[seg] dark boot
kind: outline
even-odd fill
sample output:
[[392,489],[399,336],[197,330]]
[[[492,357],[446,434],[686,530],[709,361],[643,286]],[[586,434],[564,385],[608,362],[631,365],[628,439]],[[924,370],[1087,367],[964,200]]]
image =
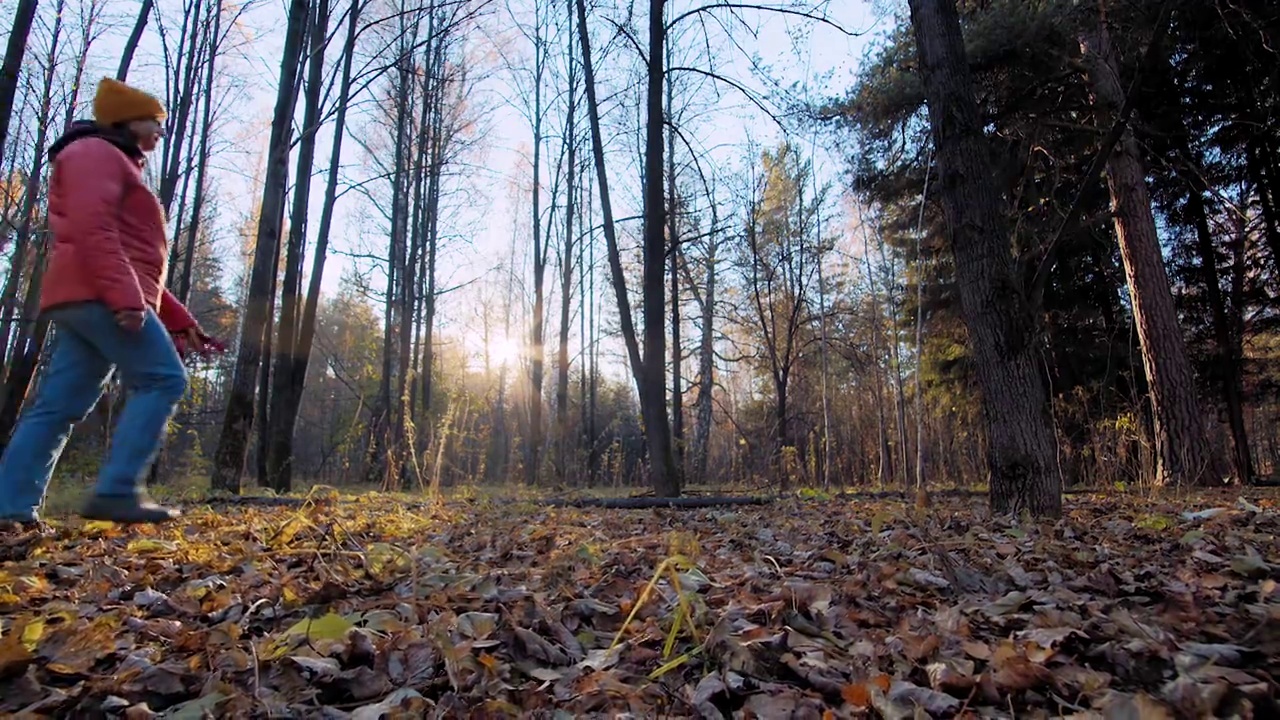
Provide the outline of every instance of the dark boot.
[[94,495],[88,501],[81,514],[85,519],[109,521],[124,524],[154,524],[166,522],[180,517],[181,513],[178,509],[162,506],[154,502],[146,492],[142,491],[134,494],[116,496]]

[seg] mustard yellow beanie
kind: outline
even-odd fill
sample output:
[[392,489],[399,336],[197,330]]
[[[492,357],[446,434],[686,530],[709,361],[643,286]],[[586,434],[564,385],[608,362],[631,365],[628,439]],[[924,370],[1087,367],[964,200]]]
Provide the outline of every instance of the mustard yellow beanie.
[[154,96],[111,78],[103,78],[98,85],[93,105],[95,121],[100,125],[109,126],[131,121],[148,119],[163,120],[167,114],[163,104]]

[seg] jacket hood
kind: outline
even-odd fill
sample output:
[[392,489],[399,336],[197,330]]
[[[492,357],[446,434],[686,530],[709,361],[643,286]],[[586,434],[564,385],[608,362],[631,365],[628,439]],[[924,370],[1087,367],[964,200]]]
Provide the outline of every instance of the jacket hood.
[[60,153],[73,143],[86,138],[99,138],[112,144],[136,162],[141,163],[145,156],[134,140],[123,130],[112,127],[105,127],[89,120],[80,120],[72,123],[65,133],[52,144],[48,152],[51,162]]

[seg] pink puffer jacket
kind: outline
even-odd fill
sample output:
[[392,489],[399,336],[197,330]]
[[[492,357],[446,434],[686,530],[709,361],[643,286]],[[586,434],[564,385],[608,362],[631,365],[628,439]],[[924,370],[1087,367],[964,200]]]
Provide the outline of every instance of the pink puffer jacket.
[[49,190],[49,219],[52,232],[52,245],[42,286],[41,310],[86,301],[102,302],[115,311],[154,309],[170,333],[181,332],[198,325],[189,312],[163,285],[168,266],[168,244],[164,211],[158,199],[141,177],[141,153],[94,125],[77,123],[50,151],[53,167]]

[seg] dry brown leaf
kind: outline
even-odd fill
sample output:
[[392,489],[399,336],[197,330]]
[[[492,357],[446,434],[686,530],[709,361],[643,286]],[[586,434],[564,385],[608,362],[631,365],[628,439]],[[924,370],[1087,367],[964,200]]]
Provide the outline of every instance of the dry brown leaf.
[[[45,626],[30,657],[0,652],[0,714],[32,709],[56,718],[97,703],[110,714],[142,713],[141,699],[200,712],[220,693],[214,716],[417,716],[545,715],[649,717],[656,713],[811,718],[867,715],[908,718],[953,714],[959,697],[973,716],[1035,716],[1054,695],[1096,715],[1156,718],[1178,706],[1202,708],[1201,715],[1271,707],[1280,641],[1280,613],[1272,577],[1247,578],[1227,566],[1280,529],[1275,512],[1224,514],[1187,543],[1135,526],[1142,518],[1177,518],[1187,507],[1160,500],[1068,497],[1066,518],[1051,527],[1015,527],[939,492],[929,513],[908,518],[890,502],[784,503],[725,512],[624,512],[462,504],[414,518],[395,502],[333,503],[316,513],[254,508],[223,514],[195,511],[178,526],[163,530],[83,527],[41,545],[39,558],[0,568],[0,645],[12,642],[13,608],[39,608]],[[667,550],[673,526],[699,554],[699,575],[687,573],[691,619],[665,648],[678,607],[666,580],[640,605],[639,596]],[[630,608],[640,606],[617,648],[609,649]],[[371,579],[367,562],[387,555],[386,571]],[[385,548],[405,548],[412,565],[399,564]],[[1267,548],[1255,558],[1280,567],[1280,556]],[[882,535],[867,533],[867,519],[880,516]],[[435,702],[394,688],[430,689]],[[1019,590],[999,596],[986,588],[1010,583]],[[964,580],[969,567],[982,582]],[[1195,506],[1222,506],[1220,497]]]
[[869,707],[871,703],[871,690],[866,683],[858,682],[844,686],[841,691],[841,695],[844,701],[857,708],[862,708]]

